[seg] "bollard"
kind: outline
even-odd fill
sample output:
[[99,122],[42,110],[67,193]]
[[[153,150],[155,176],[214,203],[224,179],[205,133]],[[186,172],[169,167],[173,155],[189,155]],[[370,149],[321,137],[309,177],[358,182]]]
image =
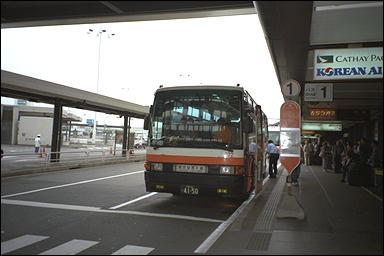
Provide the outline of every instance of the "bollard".
[[38,158],[42,158],[42,148],[40,147],[39,151]]

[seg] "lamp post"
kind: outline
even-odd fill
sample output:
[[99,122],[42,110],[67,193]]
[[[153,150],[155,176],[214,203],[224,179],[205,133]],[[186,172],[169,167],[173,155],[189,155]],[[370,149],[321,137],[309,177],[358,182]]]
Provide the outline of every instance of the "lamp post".
[[[100,29],[96,32],[92,29],[89,29],[87,33],[88,34],[96,33],[97,38],[98,37],[99,37],[98,54],[98,59],[97,78],[96,89],[96,93],[99,93],[99,82],[100,68],[101,50],[102,34],[108,32],[104,29]],[[95,144],[96,142],[96,137],[97,117],[97,112],[95,111],[94,123],[93,124],[92,142]],[[115,35],[116,34],[108,34],[108,38]]]

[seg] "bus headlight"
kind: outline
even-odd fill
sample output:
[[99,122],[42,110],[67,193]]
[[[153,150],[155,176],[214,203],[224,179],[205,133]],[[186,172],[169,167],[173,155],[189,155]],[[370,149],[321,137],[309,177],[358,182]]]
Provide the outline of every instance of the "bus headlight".
[[220,169],[220,174],[233,175],[235,170],[234,166],[221,166]]
[[151,170],[158,171],[162,171],[163,169],[163,163],[152,163],[151,166]]

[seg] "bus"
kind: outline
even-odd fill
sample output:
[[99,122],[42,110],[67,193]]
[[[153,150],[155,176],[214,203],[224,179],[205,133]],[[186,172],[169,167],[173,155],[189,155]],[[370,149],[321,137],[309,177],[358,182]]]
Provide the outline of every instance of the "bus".
[[239,86],[184,86],[180,87],[159,88],[155,93],[154,103],[150,108],[150,112],[144,121],[144,129],[148,131],[148,144],[146,149],[145,176],[146,192],[160,192],[171,193],[175,195],[224,195],[232,197],[248,197],[252,191],[258,192],[262,190],[263,179],[267,176],[265,153],[268,136],[268,121],[260,106],[253,99],[245,89]]

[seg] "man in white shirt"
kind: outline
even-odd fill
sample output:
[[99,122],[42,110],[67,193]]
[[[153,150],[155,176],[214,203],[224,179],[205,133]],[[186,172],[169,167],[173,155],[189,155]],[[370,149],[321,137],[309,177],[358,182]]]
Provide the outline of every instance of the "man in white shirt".
[[38,153],[41,145],[41,141],[40,134],[37,134],[36,138],[35,139],[35,153]]
[[272,178],[276,178],[277,174],[277,162],[279,158],[279,154],[276,146],[271,139],[268,141],[267,150],[266,154],[267,153],[269,160],[269,177]]

